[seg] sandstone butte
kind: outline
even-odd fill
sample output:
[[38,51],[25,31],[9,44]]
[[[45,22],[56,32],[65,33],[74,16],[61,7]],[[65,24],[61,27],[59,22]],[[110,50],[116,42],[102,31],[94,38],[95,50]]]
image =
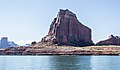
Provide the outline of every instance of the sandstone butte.
[[84,25],[80,22],[78,20],[75,14],[67,9],[66,10],[60,9],[58,13],[56,19],[55,17],[50,26],[50,28],[48,34],[49,35],[47,35],[43,38],[42,39],[41,43],[46,43],[58,45],[62,45],[73,46],[89,46],[94,44],[92,40],[91,39],[92,35],[91,34],[91,29],[88,27]]

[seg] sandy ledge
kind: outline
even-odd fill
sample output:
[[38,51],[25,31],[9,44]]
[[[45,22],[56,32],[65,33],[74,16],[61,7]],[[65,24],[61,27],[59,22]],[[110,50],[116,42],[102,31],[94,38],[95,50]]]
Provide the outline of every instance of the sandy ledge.
[[26,47],[20,46],[22,47],[17,47],[13,48],[13,47],[5,49],[0,49],[0,55],[120,55],[120,46],[94,46],[80,47],[66,46],[46,46],[32,47]]

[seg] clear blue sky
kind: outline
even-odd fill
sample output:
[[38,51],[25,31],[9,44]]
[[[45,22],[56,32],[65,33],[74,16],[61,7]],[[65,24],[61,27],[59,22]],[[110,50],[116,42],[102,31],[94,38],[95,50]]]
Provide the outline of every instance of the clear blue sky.
[[97,41],[107,38],[110,34],[119,35],[120,37],[120,0],[0,0],[0,37],[8,36],[7,37],[9,38],[10,42],[11,40],[17,43],[18,44],[22,45],[26,43],[30,42],[34,40],[36,41],[40,41],[42,37],[44,37],[47,33],[50,25],[54,17],[56,16],[59,9],[68,9],[75,13],[77,16],[78,20],[92,29],[92,38],[94,42],[99,42]]

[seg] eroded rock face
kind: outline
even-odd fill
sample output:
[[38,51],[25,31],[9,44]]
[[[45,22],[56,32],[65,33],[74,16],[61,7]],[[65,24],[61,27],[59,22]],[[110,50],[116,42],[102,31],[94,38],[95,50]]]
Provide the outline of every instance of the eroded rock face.
[[120,45],[120,36],[116,36],[110,35],[108,39],[98,42],[96,45]]
[[43,37],[41,42],[48,42],[52,44],[63,45],[79,46],[84,46],[93,45],[93,43],[91,39],[91,29],[84,25],[80,23],[77,19],[76,15],[67,9],[65,10],[60,9],[60,11],[58,13],[57,17],[53,19],[55,20],[52,21],[52,25],[51,23],[50,28],[48,34],[48,36],[47,34],[44,38]]

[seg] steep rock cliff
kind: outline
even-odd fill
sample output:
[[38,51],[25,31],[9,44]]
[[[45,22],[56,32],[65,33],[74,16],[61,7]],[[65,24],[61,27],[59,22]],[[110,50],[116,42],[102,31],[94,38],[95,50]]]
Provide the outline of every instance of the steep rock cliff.
[[43,43],[44,41],[44,43],[47,42],[45,43],[49,42],[51,44],[63,45],[78,46],[84,46],[93,45],[93,43],[91,39],[91,29],[84,25],[80,22],[78,21],[76,15],[72,12],[67,9],[65,10],[60,9],[56,18],[54,18],[54,21],[53,19],[51,26],[50,24],[50,28],[48,34],[48,36],[47,34],[44,38],[43,37],[41,42]]

